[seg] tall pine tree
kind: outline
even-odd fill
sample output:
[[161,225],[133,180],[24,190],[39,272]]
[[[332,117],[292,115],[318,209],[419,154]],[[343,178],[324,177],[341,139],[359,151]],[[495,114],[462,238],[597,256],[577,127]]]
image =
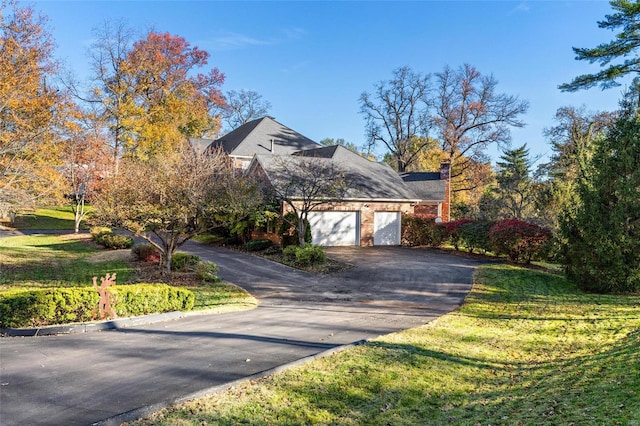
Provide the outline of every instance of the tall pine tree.
[[524,143],[521,147],[509,150],[505,150],[500,158],[502,161],[496,163],[499,168],[497,178],[498,186],[495,191],[500,209],[503,217],[514,218],[522,220],[531,218],[532,211],[535,201],[535,182],[532,176],[531,167],[531,161],[529,157],[529,151]]
[[603,21],[597,22],[600,28],[612,30],[619,29],[621,30],[612,41],[601,44],[593,48],[573,48],[577,60],[585,60],[591,63],[598,63],[604,68],[600,71],[592,74],[584,74],[576,77],[569,83],[562,84],[558,87],[564,91],[575,91],[581,89],[587,89],[598,85],[603,89],[620,86],[618,80],[628,75],[633,75],[633,85],[637,87],[640,83],[640,57],[637,52],[640,45],[640,5],[637,1],[621,0],[612,0],[610,3],[615,12],[606,16]]

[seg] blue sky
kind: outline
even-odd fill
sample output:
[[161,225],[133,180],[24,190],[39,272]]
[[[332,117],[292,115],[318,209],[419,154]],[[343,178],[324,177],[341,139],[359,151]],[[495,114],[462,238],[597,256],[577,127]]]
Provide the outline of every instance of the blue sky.
[[[35,9],[49,16],[58,56],[81,77],[87,77],[87,49],[92,41],[92,30],[106,19],[124,19],[142,35],[149,29],[182,36],[192,44],[211,53],[210,64],[227,75],[223,90],[254,89],[272,104],[271,114],[280,122],[315,140],[327,137],[343,138],[358,145],[365,143],[363,116],[359,113],[358,98],[363,91],[372,91],[374,82],[389,79],[394,69],[405,65],[424,73],[438,72],[446,65],[457,67],[465,63],[473,64],[482,74],[494,74],[500,91],[529,100],[530,108],[524,119],[528,126],[513,131],[513,146],[527,142],[533,155],[544,156],[550,152],[542,131],[552,125],[555,112],[561,106],[585,106],[590,110],[611,110],[616,108],[622,89],[580,91],[576,93],[561,93],[556,87],[579,74],[597,70],[598,66],[575,60],[571,47],[592,47],[613,37],[613,33],[598,28],[596,23],[612,10],[607,1],[435,1],[389,2],[347,1],[233,2],[205,1],[54,1],[40,0],[33,3]],[[495,159],[500,153],[494,149],[487,152]]]

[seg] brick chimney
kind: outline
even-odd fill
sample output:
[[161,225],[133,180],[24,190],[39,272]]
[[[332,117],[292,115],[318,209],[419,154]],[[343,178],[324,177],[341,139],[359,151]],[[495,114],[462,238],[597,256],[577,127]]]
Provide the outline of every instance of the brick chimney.
[[440,180],[445,180],[445,194],[444,201],[442,205],[442,218],[443,222],[450,222],[450,198],[451,190],[450,186],[451,174],[451,163],[448,161],[443,161],[440,165]]

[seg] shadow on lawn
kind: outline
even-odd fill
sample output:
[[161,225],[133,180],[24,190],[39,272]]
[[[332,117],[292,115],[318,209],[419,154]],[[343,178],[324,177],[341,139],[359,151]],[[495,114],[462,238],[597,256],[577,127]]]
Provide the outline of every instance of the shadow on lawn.
[[[286,419],[292,423],[309,422],[321,417],[333,424],[348,420],[350,424],[486,424],[524,424],[531,425],[628,423],[640,419],[640,356],[636,349],[640,343],[639,332],[633,332],[610,348],[581,356],[567,355],[561,358],[544,362],[507,362],[496,359],[485,359],[450,354],[407,344],[372,342],[358,349],[356,354],[339,354],[328,374],[316,373],[311,365],[307,380],[298,380],[301,372],[295,372],[292,380],[283,379],[274,402],[262,407],[261,413],[269,413],[271,419]],[[229,426],[244,415],[242,406],[223,414],[214,409],[197,418]],[[276,401],[289,401],[282,405]]]

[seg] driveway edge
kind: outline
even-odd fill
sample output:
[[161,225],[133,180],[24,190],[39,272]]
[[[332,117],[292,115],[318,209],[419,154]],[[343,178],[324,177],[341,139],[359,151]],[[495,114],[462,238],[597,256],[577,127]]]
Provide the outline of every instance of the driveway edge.
[[73,324],[49,326],[34,328],[6,328],[0,329],[0,334],[13,337],[24,337],[47,336],[63,334],[76,334],[117,329],[179,319],[189,315],[184,312],[175,311],[171,312],[142,316],[122,318],[102,322]]
[[253,380],[263,378],[309,362],[318,359],[330,356],[351,348],[367,343],[370,339],[364,339],[344,345],[337,346],[315,354],[253,374],[253,375],[215,386],[181,397],[128,411],[91,424],[91,426],[118,426],[125,422],[129,422],[139,420],[165,408],[192,400],[213,395]]

